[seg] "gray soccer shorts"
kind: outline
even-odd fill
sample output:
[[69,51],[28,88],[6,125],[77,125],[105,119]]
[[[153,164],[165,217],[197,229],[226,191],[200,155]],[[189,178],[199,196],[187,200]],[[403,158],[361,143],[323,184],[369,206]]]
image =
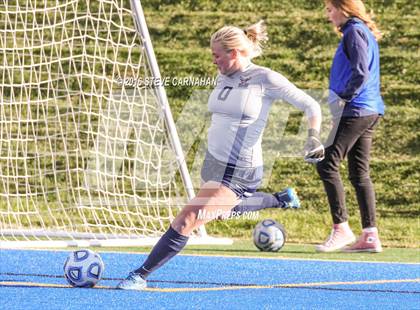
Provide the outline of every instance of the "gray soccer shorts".
[[230,189],[241,199],[252,196],[252,195],[259,187],[261,185],[263,172],[263,167],[239,167],[233,164],[221,162],[215,158],[207,150],[201,171],[201,177],[204,182],[212,181],[219,182]]

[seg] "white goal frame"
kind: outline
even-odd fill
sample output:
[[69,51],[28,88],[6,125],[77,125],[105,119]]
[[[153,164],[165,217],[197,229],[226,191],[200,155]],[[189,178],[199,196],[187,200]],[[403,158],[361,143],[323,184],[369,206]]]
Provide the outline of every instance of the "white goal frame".
[[[7,200],[6,204],[0,205],[0,248],[51,248],[100,246],[106,247],[147,246],[155,244],[159,239],[162,230],[151,235],[138,235],[124,232],[118,233],[118,228],[114,233],[53,229],[49,230],[44,227],[27,227],[13,227],[6,222],[6,218],[19,217],[19,209],[15,214],[9,213],[10,204]],[[174,153],[186,196],[188,200],[192,199],[195,195],[193,186],[172,114],[165,89],[160,83],[156,88],[155,92],[160,112],[163,116],[169,142]],[[139,0],[129,0],[136,30],[141,39],[151,75],[155,80],[161,80],[161,76],[141,4]],[[231,244],[232,240],[228,238],[215,238],[208,235],[203,225],[198,230],[190,239],[189,244],[220,244],[224,245]],[[0,199],[7,199],[15,195],[7,190],[11,185],[5,185],[5,180],[12,179],[12,176],[3,171],[4,167],[0,167],[1,175],[3,179],[3,191],[0,183]],[[0,69],[10,68],[14,71],[13,66],[0,63]],[[7,126],[9,120],[0,120],[3,124],[1,128]],[[120,0],[100,0],[108,4]],[[25,177],[13,176],[14,180],[21,180]],[[4,85],[0,85],[0,90],[6,89]],[[78,0],[69,0],[69,2],[77,2]],[[0,98],[1,105],[4,98]],[[0,143],[6,144],[3,139]],[[4,94],[0,91],[0,97]]]

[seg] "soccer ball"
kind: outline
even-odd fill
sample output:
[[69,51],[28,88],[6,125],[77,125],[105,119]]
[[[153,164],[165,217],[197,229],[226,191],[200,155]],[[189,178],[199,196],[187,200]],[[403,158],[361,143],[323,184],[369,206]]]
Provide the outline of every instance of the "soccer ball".
[[70,285],[74,287],[93,287],[101,278],[102,274],[104,270],[104,264],[99,254],[87,249],[79,250],[70,253],[64,264],[64,275]]
[[283,226],[274,220],[270,219],[265,219],[257,224],[253,232],[253,240],[255,245],[259,250],[269,252],[276,252],[280,250],[283,246],[286,240],[286,232]]

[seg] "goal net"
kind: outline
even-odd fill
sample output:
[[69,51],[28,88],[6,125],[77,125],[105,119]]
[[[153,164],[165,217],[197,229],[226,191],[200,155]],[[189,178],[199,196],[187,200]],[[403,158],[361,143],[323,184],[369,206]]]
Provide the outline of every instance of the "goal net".
[[[0,233],[0,247],[34,246],[150,245],[165,231],[177,212],[194,194],[164,89],[159,85],[140,83],[148,78],[159,78],[160,75],[139,1],[105,0],[96,1],[76,0],[57,1],[9,0],[0,2]],[[208,238],[203,227],[192,241],[226,243],[230,240]]]

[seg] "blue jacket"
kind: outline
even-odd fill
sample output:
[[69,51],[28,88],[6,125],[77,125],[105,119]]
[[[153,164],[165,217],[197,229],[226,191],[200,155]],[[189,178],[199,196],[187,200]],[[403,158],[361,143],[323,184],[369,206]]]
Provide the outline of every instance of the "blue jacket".
[[358,117],[376,114],[384,115],[385,106],[380,93],[380,77],[379,48],[376,40],[374,36],[367,26],[359,19],[351,17],[341,29],[343,33],[343,37],[337,49],[333,62],[330,75],[330,96],[329,101],[332,106],[332,111],[338,111],[333,107],[340,98],[346,102],[341,116]]

